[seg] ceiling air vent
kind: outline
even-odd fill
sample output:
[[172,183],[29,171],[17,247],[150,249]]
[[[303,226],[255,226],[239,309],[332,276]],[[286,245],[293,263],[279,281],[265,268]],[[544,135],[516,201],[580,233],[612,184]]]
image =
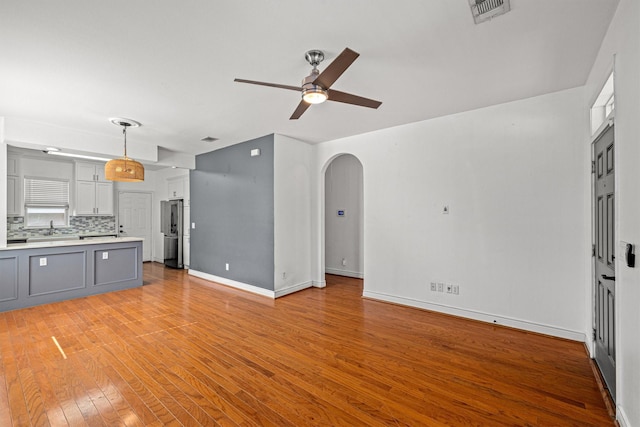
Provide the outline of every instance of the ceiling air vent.
[[475,24],[481,23],[503,14],[507,13],[510,9],[510,0],[469,0],[470,5]]
[[201,141],[206,142],[213,142],[218,140],[218,138],[215,138],[210,136],[206,136],[206,137],[201,138]]

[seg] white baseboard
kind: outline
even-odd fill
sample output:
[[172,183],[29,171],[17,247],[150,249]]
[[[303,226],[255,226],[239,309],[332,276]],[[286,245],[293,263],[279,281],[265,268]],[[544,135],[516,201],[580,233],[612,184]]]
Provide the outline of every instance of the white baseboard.
[[346,270],[330,268],[325,268],[325,273],[328,274],[338,275],[343,276],[362,279],[365,275],[361,272],[357,272]]
[[408,298],[369,291],[364,291],[363,297],[419,308],[466,318],[515,328],[581,342],[585,342],[586,338],[584,333],[546,325],[480,312],[452,307],[447,305],[434,303]]
[[619,406],[617,406],[616,411],[617,411],[616,418],[621,427],[631,427],[631,423],[630,423],[626,414],[623,408]]
[[302,283],[295,285],[293,285],[283,289],[276,290],[275,293],[275,298],[277,298],[296,292],[312,287],[312,283],[313,282],[310,281]]
[[326,287],[326,281],[322,280],[318,281],[315,280],[311,282],[313,287],[322,288]]
[[253,293],[275,299],[313,286],[312,282],[310,281],[290,286],[286,288],[272,291],[252,285],[217,276],[194,270],[189,270],[188,274],[213,282],[232,287]]
[[189,270],[188,274],[210,281],[214,282],[239,289],[264,296],[272,298],[276,298],[275,292],[262,288],[252,285],[217,276],[202,272],[194,270]]

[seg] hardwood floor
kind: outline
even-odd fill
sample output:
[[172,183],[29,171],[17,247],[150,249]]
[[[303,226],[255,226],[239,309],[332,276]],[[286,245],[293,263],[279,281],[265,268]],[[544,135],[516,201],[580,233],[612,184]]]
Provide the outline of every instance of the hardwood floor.
[[0,426],[90,425],[95,426],[227,425],[231,426],[613,426],[597,386],[583,344],[365,299],[362,298],[362,281],[328,275],[326,289],[309,289],[274,300],[214,284],[153,263],[144,265],[145,287],[8,312],[0,313]]

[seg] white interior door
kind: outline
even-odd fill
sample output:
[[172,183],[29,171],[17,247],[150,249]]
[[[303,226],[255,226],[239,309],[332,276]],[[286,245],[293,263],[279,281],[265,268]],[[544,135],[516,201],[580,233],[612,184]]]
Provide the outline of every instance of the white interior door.
[[151,193],[139,192],[119,192],[118,209],[119,237],[140,237],[144,239],[143,246],[143,261],[151,261],[152,237],[152,197]]

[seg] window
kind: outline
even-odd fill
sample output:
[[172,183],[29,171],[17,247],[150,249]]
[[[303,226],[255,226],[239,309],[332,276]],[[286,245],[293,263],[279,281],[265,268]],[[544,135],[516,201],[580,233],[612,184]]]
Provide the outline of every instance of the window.
[[69,181],[44,178],[25,178],[25,227],[41,228],[53,226],[56,227],[63,227],[68,226],[69,220]]
[[615,111],[614,79],[613,73],[611,73],[593,104],[591,110],[591,127],[592,135],[595,135],[600,128]]

